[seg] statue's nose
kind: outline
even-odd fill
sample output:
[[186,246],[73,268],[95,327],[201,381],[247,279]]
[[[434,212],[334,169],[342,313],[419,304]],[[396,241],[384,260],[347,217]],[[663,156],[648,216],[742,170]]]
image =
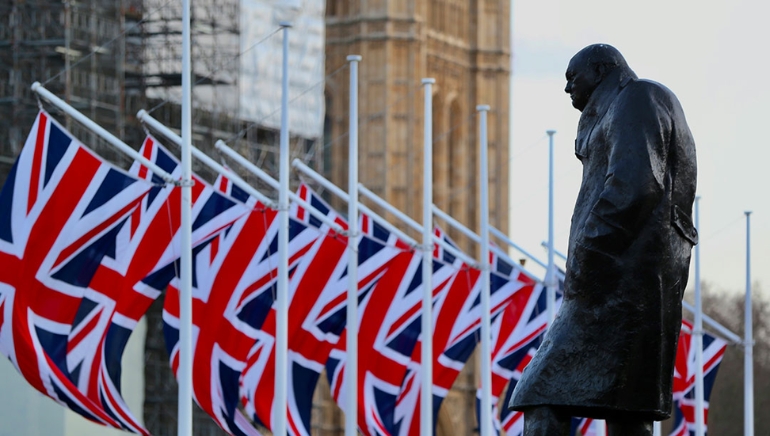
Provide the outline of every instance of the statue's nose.
[[566,94],[567,93],[571,93],[571,86],[570,82],[567,82],[567,83],[564,90]]

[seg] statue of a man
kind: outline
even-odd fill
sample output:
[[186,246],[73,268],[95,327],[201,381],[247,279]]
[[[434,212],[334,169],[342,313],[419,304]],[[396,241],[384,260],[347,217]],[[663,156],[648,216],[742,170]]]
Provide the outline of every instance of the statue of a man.
[[652,435],[652,421],[670,417],[673,372],[681,321],[681,302],[688,278],[691,251],[698,238],[691,217],[696,187],[696,159],[694,142],[678,99],[669,89],[655,82],[638,79],[617,49],[602,43],[583,48],[571,60],[566,72],[566,89],[575,108],[581,111],[574,151],[583,164],[583,176],[572,219],[562,307],[534,358],[524,371],[508,407],[524,412],[524,436],[556,436],[569,434],[570,416],[606,419],[610,436]]

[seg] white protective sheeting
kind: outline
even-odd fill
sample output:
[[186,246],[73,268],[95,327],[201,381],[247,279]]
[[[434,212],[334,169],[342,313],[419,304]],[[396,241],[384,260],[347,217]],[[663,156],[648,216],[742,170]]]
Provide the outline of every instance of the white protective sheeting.
[[322,82],[325,75],[324,58],[325,28],[324,20],[325,0],[241,0],[241,43],[240,106],[240,116],[269,128],[280,129],[281,66],[282,32],[277,33],[255,47],[249,48],[278,28],[281,21],[288,21],[292,26],[289,35],[289,129],[291,134],[309,138],[319,138],[323,132],[324,100],[324,86]]

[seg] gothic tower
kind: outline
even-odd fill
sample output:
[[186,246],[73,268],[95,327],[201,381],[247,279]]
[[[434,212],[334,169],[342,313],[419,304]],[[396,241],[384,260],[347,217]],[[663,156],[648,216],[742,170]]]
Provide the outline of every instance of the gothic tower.
[[[476,104],[489,104],[492,109],[489,115],[490,199],[492,224],[506,231],[508,204],[508,134],[510,71],[510,2],[497,0],[434,0],[419,2],[400,0],[373,0],[369,1],[327,0],[326,74],[330,74],[345,64],[347,54],[359,54],[364,57],[360,65],[359,91],[360,121],[360,182],[415,219],[421,220],[423,93],[420,82],[423,77],[435,77],[433,98],[434,200],[437,205],[475,230],[478,225],[477,188],[478,160],[478,136]],[[347,178],[348,76],[345,69],[327,80],[327,135],[328,175],[340,186],[347,187]]]
[[[350,53],[363,56],[359,71],[359,175],[361,183],[416,220],[421,221],[423,149],[423,99],[422,78],[435,77],[433,89],[433,161],[434,203],[477,232],[479,224],[478,193],[478,116],[475,109],[478,104],[490,104],[488,131],[489,148],[490,218],[492,225],[507,233],[509,202],[509,94],[511,69],[510,2],[499,0],[431,0],[425,1],[393,0],[327,0],[326,70],[328,75],[326,92],[325,171],[334,183],[347,189],[348,69],[341,69]],[[473,435],[475,428],[475,395],[478,384],[478,361],[476,357],[471,359],[443,404],[437,425],[440,435]],[[316,396],[318,422],[332,420],[332,408],[320,392]],[[450,231],[455,240],[474,258],[478,255],[478,246]],[[330,429],[317,434],[342,435]]]

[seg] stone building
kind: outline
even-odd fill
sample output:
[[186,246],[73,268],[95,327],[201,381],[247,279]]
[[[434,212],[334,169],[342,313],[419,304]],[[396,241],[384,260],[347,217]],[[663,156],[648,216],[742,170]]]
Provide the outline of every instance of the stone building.
[[[490,104],[488,131],[489,148],[490,218],[492,225],[507,232],[509,181],[509,96],[511,67],[510,2],[497,0],[436,0],[417,2],[402,0],[374,0],[365,2],[346,0],[327,0],[326,69],[331,76],[326,82],[326,156],[331,164],[329,176],[338,186],[347,187],[347,149],[349,82],[348,71],[332,74],[345,63],[347,55],[358,54],[363,57],[359,70],[359,179],[364,185],[416,220],[422,220],[423,115],[424,97],[420,79],[430,77],[436,80],[433,90],[433,163],[434,203],[477,232],[479,227],[478,190],[478,104]],[[471,435],[476,432],[475,395],[478,384],[478,356],[473,356],[442,406],[437,425],[439,435]],[[322,436],[343,435],[343,418],[324,388],[319,385],[315,400],[318,413],[314,413],[314,434]],[[476,245],[450,232],[463,249],[475,257],[479,251]]]
[[[348,54],[360,54],[360,182],[415,219],[421,221],[423,125],[423,77],[436,78],[433,90],[433,163],[435,204],[470,227],[478,231],[478,132],[476,104],[490,104],[489,123],[491,224],[507,232],[508,192],[508,138],[510,63],[510,2],[495,0],[434,0],[417,2],[406,0],[326,0],[326,113],[322,156],[314,156],[312,166],[327,175],[338,186],[347,187],[348,69],[343,68]],[[39,106],[28,85],[35,80],[46,82],[46,87],[131,144],[139,144],[144,134],[133,117],[138,108],[159,107],[153,115],[169,126],[179,125],[179,105],[157,106],[166,96],[157,90],[178,87],[179,73],[155,67],[175,67],[179,53],[168,51],[177,46],[178,5],[164,9],[167,2],[143,0],[64,2],[53,0],[16,0],[0,5],[0,157],[0,183],[4,181]],[[155,435],[176,434],[176,385],[168,370],[160,327],[160,305],[155,306],[140,329],[132,337],[131,362],[124,362],[128,376],[127,401]],[[8,364],[0,368],[0,386],[18,393],[5,401],[0,422],[16,434],[119,434],[91,424],[47,400],[42,401]],[[443,404],[437,424],[439,435],[475,435],[475,393],[478,386],[478,358],[473,356]],[[218,66],[237,53],[237,26],[227,24],[239,17],[238,0],[207,1],[195,11],[198,31],[211,33],[215,22],[223,26],[219,31],[226,43],[211,44],[212,38],[204,38],[193,50],[214,50],[218,56],[199,55]],[[325,377],[321,377],[314,400],[312,435],[335,436],[344,434],[343,414],[330,397]],[[196,141],[207,142],[244,128],[245,121],[232,116],[233,108],[196,110]],[[268,171],[277,145],[277,133],[268,129],[251,129],[244,139],[255,161],[264,162]],[[57,112],[77,136],[113,162],[125,165],[131,162],[101,144],[97,137]],[[227,69],[213,79],[208,65],[196,64],[200,92],[215,84],[224,90],[235,83]],[[198,412],[195,422],[196,435],[224,435],[208,417]],[[477,245],[450,232],[464,250],[476,257]],[[102,49],[83,59],[92,49],[103,45],[111,50]],[[42,422],[33,416],[52,416]]]

